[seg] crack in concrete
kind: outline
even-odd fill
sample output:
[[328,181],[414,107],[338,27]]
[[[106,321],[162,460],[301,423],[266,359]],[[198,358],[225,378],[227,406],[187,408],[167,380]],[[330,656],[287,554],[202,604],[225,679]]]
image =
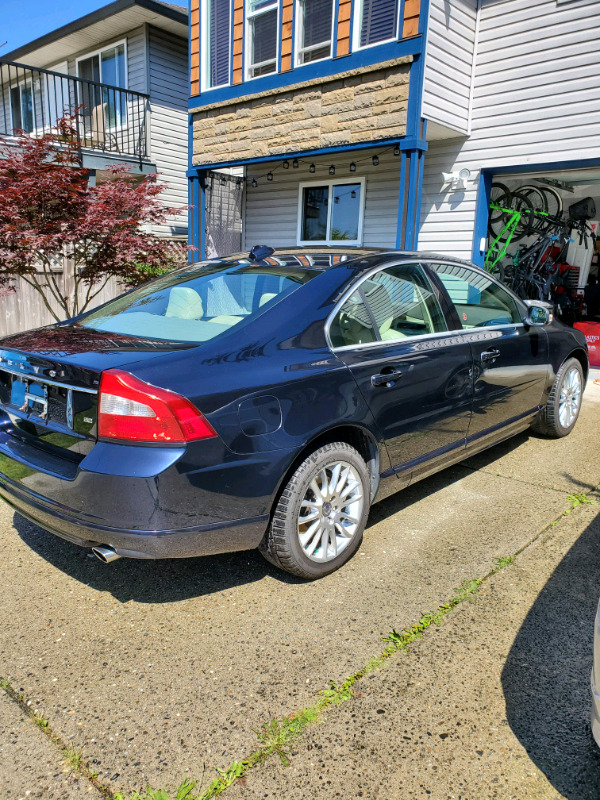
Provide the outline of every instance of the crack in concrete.
[[[494,477],[498,477],[528,486],[549,490],[560,494],[569,493],[569,489],[559,489],[554,486],[552,486],[541,483],[534,482],[512,476],[507,475],[482,468],[474,468],[462,463],[455,464],[455,466],[471,473],[483,473]],[[590,487],[587,491],[594,491],[594,487]]]

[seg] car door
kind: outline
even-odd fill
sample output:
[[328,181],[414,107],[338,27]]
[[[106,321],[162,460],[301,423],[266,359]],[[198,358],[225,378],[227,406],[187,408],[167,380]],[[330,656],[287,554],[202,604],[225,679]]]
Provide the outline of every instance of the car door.
[[412,470],[424,461],[456,457],[456,448],[464,448],[472,405],[471,347],[450,331],[439,302],[440,288],[433,286],[421,265],[403,263],[382,268],[368,275],[343,303],[332,319],[329,329],[330,340],[335,353],[350,369],[374,417],[387,446],[393,468],[401,479],[410,480]]
[[473,360],[473,414],[468,433],[468,445],[485,435],[502,437],[508,425],[521,423],[535,414],[540,405],[549,374],[547,333],[540,327],[529,327],[524,324],[525,308],[509,291],[487,273],[475,267],[449,263],[429,264],[436,273],[448,294],[457,314],[456,326],[472,348]]

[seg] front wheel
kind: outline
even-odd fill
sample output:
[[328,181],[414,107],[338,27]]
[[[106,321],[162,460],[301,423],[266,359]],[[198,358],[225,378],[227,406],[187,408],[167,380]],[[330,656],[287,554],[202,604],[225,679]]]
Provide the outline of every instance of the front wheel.
[[554,438],[560,438],[569,434],[574,427],[579,415],[582,400],[584,381],[583,369],[580,362],[575,358],[569,358],[560,366],[546,404],[539,414],[532,426],[535,431]]
[[308,456],[298,467],[288,481],[279,498],[268,530],[259,548],[262,554],[273,564],[295,575],[309,579],[317,579],[334,571],[348,561],[360,546],[370,507],[369,472],[364,460],[354,448],[343,442],[337,442],[320,447]]

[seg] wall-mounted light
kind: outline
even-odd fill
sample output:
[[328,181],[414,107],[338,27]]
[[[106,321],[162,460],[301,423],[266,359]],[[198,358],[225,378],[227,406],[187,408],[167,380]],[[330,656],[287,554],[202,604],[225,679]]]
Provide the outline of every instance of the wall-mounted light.
[[289,162],[286,158],[286,160],[284,160],[282,165],[284,169],[289,169]]
[[333,165],[332,164],[329,168],[329,174],[333,176],[334,174],[335,176],[335,166]]
[[311,163],[309,167],[309,172],[311,173],[315,173],[316,167],[314,163]]
[[372,162],[373,166],[378,166],[379,164],[379,157],[376,155],[375,154],[372,158]]
[[294,169],[297,169],[299,165],[299,162],[297,158],[296,158],[292,160],[292,165]]
[[273,180],[273,174],[272,172],[268,172],[267,175],[267,180],[270,182],[274,181]]
[[463,191],[466,189],[466,185],[471,175],[470,169],[465,168],[460,169],[462,170],[450,172],[442,172],[443,187],[447,187],[451,191]]
[[351,162],[349,168],[350,172],[352,173],[356,172],[357,167],[355,162]]

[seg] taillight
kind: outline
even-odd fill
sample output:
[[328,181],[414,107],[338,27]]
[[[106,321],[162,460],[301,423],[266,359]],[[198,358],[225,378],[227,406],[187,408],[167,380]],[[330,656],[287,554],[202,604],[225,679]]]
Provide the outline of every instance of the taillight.
[[183,397],[170,391],[158,388],[141,380],[126,372],[116,369],[103,371],[100,383],[98,413],[98,437],[104,438],[152,443],[181,443],[215,437],[215,431],[198,409]]

